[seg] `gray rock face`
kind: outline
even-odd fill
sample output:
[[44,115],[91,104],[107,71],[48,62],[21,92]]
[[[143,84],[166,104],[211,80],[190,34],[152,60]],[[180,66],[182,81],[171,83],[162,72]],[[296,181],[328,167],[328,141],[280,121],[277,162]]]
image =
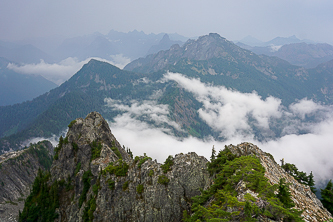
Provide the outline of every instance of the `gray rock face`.
[[[48,141],[43,141],[32,145],[29,148],[4,154],[0,156],[0,221],[16,221],[19,209],[22,211],[24,204],[24,200],[29,194],[31,190],[31,187],[37,174],[39,168],[46,170],[42,158],[51,163],[53,148],[52,144]],[[42,150],[48,156],[42,156],[41,154]]]
[[[190,211],[190,201],[192,197],[200,194],[200,190],[208,187],[210,182],[209,175],[206,169],[207,160],[194,153],[178,154],[173,159],[173,164],[168,171],[164,172],[160,164],[147,157],[138,157],[134,161],[120,145],[112,134],[106,122],[99,113],[93,112],[84,119],[80,118],[71,126],[67,134],[67,143],[63,144],[58,156],[51,169],[52,181],[69,181],[73,185],[72,189],[64,191],[60,194],[60,204],[58,221],[81,221],[90,206],[91,200],[95,201],[96,207],[93,213],[94,221],[181,221],[183,210]],[[126,175],[120,176],[116,173],[108,172],[111,161],[115,167],[125,163],[129,166]],[[101,149],[99,158],[92,158],[92,144],[93,140],[100,144]],[[84,194],[85,184],[85,176],[91,170],[89,190]],[[123,162],[119,162],[119,152]],[[160,181],[164,178],[164,182]],[[86,195],[84,199],[82,195]]]

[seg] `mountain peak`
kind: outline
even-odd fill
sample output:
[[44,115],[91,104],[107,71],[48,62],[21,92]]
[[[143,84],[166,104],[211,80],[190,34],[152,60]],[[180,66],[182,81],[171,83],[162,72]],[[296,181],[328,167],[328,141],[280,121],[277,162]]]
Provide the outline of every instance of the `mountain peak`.
[[239,47],[222,37],[216,33],[210,33],[209,35],[205,35],[200,37],[196,40],[191,39],[186,42],[182,47],[173,47],[169,50],[161,51],[155,54],[147,56],[146,58],[140,58],[134,61],[127,65],[124,69],[133,71],[142,72],[146,72],[148,71],[140,68],[142,67],[149,66],[149,72],[154,72],[159,70],[170,64],[173,64],[182,59],[185,58],[193,60],[205,60],[213,58],[230,57],[234,53],[243,51]]

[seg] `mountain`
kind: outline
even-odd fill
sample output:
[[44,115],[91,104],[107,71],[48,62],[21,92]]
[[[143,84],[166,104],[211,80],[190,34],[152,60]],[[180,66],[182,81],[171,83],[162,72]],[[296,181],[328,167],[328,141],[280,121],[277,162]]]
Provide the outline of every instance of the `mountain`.
[[53,158],[53,145],[48,141],[42,141],[35,144],[31,144],[23,150],[10,152],[0,156],[0,221],[16,221],[19,210],[22,211],[24,206],[24,200],[27,198],[31,191],[34,180],[39,170],[49,170],[51,166]]
[[277,51],[273,55],[285,60],[295,65],[301,66],[307,68],[314,68],[320,64],[328,61],[333,59],[333,46],[324,43],[312,44],[300,43],[295,44],[284,45]]
[[294,65],[301,66],[305,68],[314,68],[318,65],[333,59],[333,46],[324,43],[310,44],[303,42],[299,43],[295,43],[277,46],[253,47],[239,43],[237,45],[245,49],[250,50],[258,55],[263,54],[270,56],[275,56],[284,60],[285,60]]
[[129,58],[132,60],[147,55],[150,49],[154,52],[159,49],[168,49],[170,44],[179,43],[183,43],[177,40],[186,38],[177,34],[171,34],[174,40],[164,40],[160,43],[166,33],[152,34],[145,34],[144,32],[135,30],[131,32],[125,33],[112,30],[106,35],[97,32],[90,35],[81,36],[73,38],[65,39],[61,45],[57,49],[55,53],[59,60],[65,59],[69,57],[76,57],[82,60],[95,56],[108,60],[110,60],[112,55],[120,54],[125,57]]
[[[211,34],[201,37],[196,40],[188,40],[182,47],[175,45],[168,50],[159,52],[148,56],[144,58],[140,58],[128,64],[124,69],[136,72],[145,73],[164,72],[168,71],[181,73],[191,77],[200,78],[201,81],[222,85],[244,92],[251,93],[254,89],[260,95],[265,98],[269,95],[282,99],[283,104],[290,104],[296,99],[301,99],[305,97],[313,98],[312,83],[306,79],[309,75],[308,71],[303,68],[292,65],[285,61],[275,57],[270,57],[262,55],[257,55],[247,50],[241,48],[217,34]],[[316,92],[316,99],[328,102],[324,95]]]
[[[226,139],[220,132],[211,126],[200,116],[198,111],[204,107],[203,102],[198,100],[194,94],[186,90],[174,81],[163,81],[166,71],[183,74],[188,79],[197,78],[203,83],[221,86],[244,93],[251,93],[255,90],[264,101],[269,95],[281,99],[285,108],[291,104],[306,97],[327,104],[332,104],[333,92],[330,82],[323,82],[322,75],[330,81],[332,74],[332,70],[329,65],[307,70],[298,66],[294,66],[285,61],[275,57],[259,56],[238,46],[216,34],[210,34],[194,40],[187,41],[183,46],[175,45],[168,50],[162,51],[134,61],[121,70],[107,63],[98,61],[92,60],[66,82],[57,88],[31,101],[12,106],[0,107],[0,148],[2,152],[18,149],[28,143],[30,138],[37,137],[50,137],[54,135],[58,135],[65,130],[67,123],[78,116],[83,116],[92,111],[98,111],[111,121],[116,117],[130,111],[133,107],[149,103],[153,107],[161,107],[167,115],[157,119],[149,114],[149,111],[132,113],[138,121],[144,121],[153,127],[159,127],[166,128],[174,135],[181,138],[191,135],[200,138],[211,136],[218,141]],[[267,132],[262,131],[254,122],[252,128],[256,139],[260,140],[270,138],[275,138],[283,134],[283,127],[277,124]]]
[[252,47],[256,46],[259,46],[264,44],[264,42],[262,42],[262,41],[255,38],[249,35],[244,38],[236,42],[241,43]]
[[0,41],[0,57],[2,57],[14,62],[19,63],[39,63],[41,59],[47,62],[53,62],[54,58],[41,50],[30,44],[21,44],[8,42]]
[[36,97],[52,89],[57,87],[57,85],[41,76],[37,75],[36,76],[32,75],[21,74],[7,68],[9,63],[14,63],[4,58],[0,57],[0,106],[5,106],[23,102],[29,100],[31,100]]
[[247,221],[251,220],[268,221],[302,221],[301,217],[309,221],[324,221],[332,219],[332,215],[323,207],[321,203],[306,185],[301,184],[283,170],[275,161],[271,155],[262,151],[253,144],[245,143],[235,146],[231,145],[227,146],[209,161],[195,153],[179,154],[167,158],[163,164],[158,163],[145,154],[141,156],[131,157],[131,151],[123,148],[116,139],[109,128],[107,123],[99,113],[92,112],[85,118],[79,118],[71,122],[66,137],[59,140],[59,144],[55,149],[55,155],[50,172],[39,172],[35,180],[31,194],[26,200],[24,208],[20,215],[20,221],[24,221],[28,218],[33,221],[134,221],[200,221],[223,219],[227,221]]
[[148,50],[147,55],[149,54],[153,54],[158,52],[162,50],[168,50],[171,46],[176,44],[181,45],[184,43],[180,41],[174,41],[170,40],[168,33],[167,35],[166,33],[157,45],[154,45]]

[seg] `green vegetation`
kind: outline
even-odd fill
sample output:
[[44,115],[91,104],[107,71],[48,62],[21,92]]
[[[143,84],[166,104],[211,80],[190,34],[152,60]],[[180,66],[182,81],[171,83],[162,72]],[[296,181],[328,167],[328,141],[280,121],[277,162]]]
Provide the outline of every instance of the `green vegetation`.
[[172,170],[171,167],[173,164],[173,158],[170,154],[166,160],[165,160],[164,164],[161,165],[161,167],[164,173],[168,173],[167,172]]
[[73,120],[73,122],[72,120],[68,126],[68,128],[71,128],[76,122],[76,120]]
[[110,179],[107,180],[108,186],[111,190],[114,190],[115,188],[115,181],[114,181]]
[[81,207],[83,203],[86,199],[86,196],[88,191],[90,187],[90,182],[92,178],[91,179],[92,175],[91,170],[87,170],[89,171],[85,171],[82,177],[83,185],[84,185],[83,190],[79,199],[79,207]]
[[88,202],[87,201],[87,205],[84,210],[82,219],[83,219],[84,222],[89,222],[93,221],[94,218],[93,214],[96,209],[96,197],[91,196]]
[[[295,209],[291,209],[290,199],[288,185],[281,181],[279,185],[270,185],[267,178],[264,176],[265,170],[256,157],[252,156],[242,156],[237,158],[227,149],[219,152],[216,157],[214,156],[208,166],[208,171],[215,176],[214,182],[208,190],[202,191],[201,195],[192,198],[192,213],[183,212],[184,221],[256,221],[259,215],[273,220],[294,221],[302,221],[301,212]],[[241,183],[245,184],[246,188],[258,194],[257,198],[249,194],[244,195],[245,201],[238,201],[237,196],[238,194],[234,187]],[[256,204],[258,199],[266,203],[260,207]],[[278,189],[277,196],[273,193]]]
[[[51,156],[50,156],[45,144],[44,145],[44,141],[42,141],[35,144],[31,144],[29,148],[28,148],[26,152],[30,153],[30,154],[35,156],[38,158],[38,162],[39,162],[41,166],[43,166],[45,170],[49,170],[50,169],[52,164],[52,160]],[[18,157],[21,158],[23,158],[23,156]]]
[[62,148],[64,141],[62,136],[60,136],[59,141],[58,147],[57,145],[54,149],[54,159],[57,160],[58,158],[59,153]]
[[116,146],[115,145],[115,141],[112,141],[112,145],[111,150],[116,154],[119,159],[122,159],[121,153],[120,152]]
[[143,184],[139,184],[136,189],[136,190],[138,194],[142,194],[144,190],[144,188]]
[[34,181],[32,188],[32,192],[30,194],[26,199],[23,211],[19,213],[19,221],[22,222],[47,221],[53,221],[59,216],[55,211],[59,206],[59,198],[58,194],[59,190],[58,182],[57,181],[51,184],[48,184],[50,176],[50,172],[44,172],[41,170],[39,170],[37,176]]
[[138,168],[140,168],[141,170],[141,165],[149,159],[151,160],[153,158],[145,156],[141,159],[140,160],[138,164]]
[[91,150],[91,161],[95,159],[100,157],[101,149],[102,151],[102,146],[101,142],[98,142],[98,143],[95,141],[94,141],[90,144]]
[[80,171],[81,167],[81,162],[78,162],[74,173],[75,175]]
[[160,175],[158,178],[158,183],[162,184],[163,185],[167,185],[169,182],[170,181],[167,176],[163,175]]
[[154,174],[154,170],[150,170],[148,174],[149,177],[152,177]]
[[72,146],[75,151],[76,152],[77,152],[79,148],[78,146],[79,145],[74,142],[72,142]]
[[324,207],[332,214],[333,214],[333,184],[331,179],[327,184],[325,188],[326,189],[321,189],[321,201]]
[[68,136],[66,136],[63,141],[63,144],[68,144],[69,143],[68,138]]
[[306,173],[307,172],[299,171],[298,169],[294,164],[286,163],[281,166],[285,171],[296,179],[299,183],[310,186],[311,191],[314,193],[316,192],[314,177],[311,170],[311,172],[308,177]]
[[128,172],[129,166],[125,161],[122,161],[121,159],[116,162],[119,164],[115,165],[114,166],[113,162],[109,163],[109,164],[102,172],[103,175],[106,175],[106,172],[113,174],[117,176],[126,176],[127,172]]
[[126,181],[123,185],[122,187],[123,191],[127,190],[129,185],[129,181]]
[[291,198],[291,194],[289,190],[289,185],[287,184],[285,184],[285,179],[283,178],[281,178],[278,185],[279,185],[278,190],[278,194],[276,195],[278,199],[279,199],[285,208],[291,208],[295,206],[295,205]]

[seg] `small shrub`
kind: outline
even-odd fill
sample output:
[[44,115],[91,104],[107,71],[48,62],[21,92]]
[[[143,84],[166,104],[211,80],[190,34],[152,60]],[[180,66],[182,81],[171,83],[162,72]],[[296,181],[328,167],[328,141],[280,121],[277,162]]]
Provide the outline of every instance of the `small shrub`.
[[72,120],[68,126],[70,129],[76,122],[76,120],[73,120],[73,122]]
[[150,170],[148,174],[149,177],[152,177],[154,175],[154,171],[152,170]]
[[165,160],[164,164],[161,165],[161,167],[164,173],[168,173],[166,172],[171,171],[171,167],[173,164],[173,157],[171,155]]
[[122,187],[123,191],[127,190],[129,185],[129,181],[126,181],[123,185]]
[[167,185],[169,182],[170,181],[167,176],[164,175],[160,175],[158,178],[158,183],[165,185]]
[[78,163],[75,170],[75,175],[80,171],[81,167],[81,162],[78,162]]
[[108,187],[112,190],[116,189],[115,188],[115,181],[111,180],[110,178],[107,182],[108,182]]
[[138,185],[136,190],[138,194],[142,194],[144,190],[144,188],[143,184],[140,184]]
[[74,142],[72,142],[72,146],[75,151],[76,152],[77,152],[79,148],[77,144]]
[[139,156],[135,156],[134,161],[135,165],[140,159],[140,157]]
[[102,151],[102,146],[101,142],[97,143],[98,142],[94,141],[90,144],[91,150],[91,160],[93,160],[100,157],[101,149]]
[[79,207],[81,207],[83,203],[86,199],[86,196],[88,191],[90,187],[91,176],[92,176],[91,170],[87,171],[85,171],[82,177],[83,185],[84,185],[83,190],[80,197],[79,202]]
[[138,168],[141,168],[141,165],[149,159],[153,159],[150,157],[145,156],[145,157],[140,160],[138,166]]
[[113,162],[110,163],[102,172],[105,176],[106,172],[113,174],[117,176],[126,176],[126,175],[128,171],[129,165],[124,161],[120,160],[118,160],[118,165],[114,166]]
[[116,154],[119,159],[122,159],[121,153],[120,152],[116,146],[115,145],[115,141],[112,141],[112,145],[111,150]]
[[92,187],[94,194],[97,195],[98,193],[99,188],[97,184],[94,184]]
[[66,136],[63,141],[63,144],[68,144],[69,143],[68,138],[67,136]]

